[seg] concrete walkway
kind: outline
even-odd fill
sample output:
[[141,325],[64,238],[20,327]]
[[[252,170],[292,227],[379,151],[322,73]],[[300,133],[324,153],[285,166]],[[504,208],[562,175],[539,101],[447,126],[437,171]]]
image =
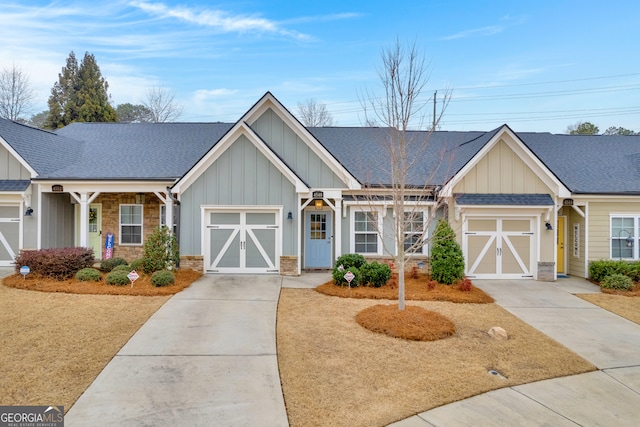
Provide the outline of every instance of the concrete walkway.
[[394,427],[481,426],[634,426],[640,425],[640,326],[572,295],[578,293],[600,292],[597,287],[582,279],[559,279],[555,282],[519,281],[474,281],[476,285],[495,298],[496,303],[597,366],[599,371],[500,389],[427,411],[393,424]]
[[281,287],[314,287],[326,280],[326,275],[309,274],[297,279],[275,276],[205,276],[166,302],[125,345],[66,414],[65,425],[70,427],[91,425],[116,426],[288,426],[276,357],[276,310]]

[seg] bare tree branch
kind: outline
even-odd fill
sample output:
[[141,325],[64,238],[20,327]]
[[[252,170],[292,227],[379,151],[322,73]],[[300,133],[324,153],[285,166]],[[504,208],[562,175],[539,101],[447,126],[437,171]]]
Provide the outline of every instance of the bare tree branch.
[[[378,72],[383,94],[379,96],[368,91],[361,98],[366,123],[379,123],[388,130],[385,138],[378,141],[372,141],[388,161],[388,168],[380,168],[374,172],[378,177],[377,182],[387,182],[383,188],[368,186],[368,200],[369,208],[382,205],[385,210],[389,207],[393,212],[393,229],[378,229],[385,252],[393,256],[398,268],[398,300],[399,310],[404,310],[404,278],[405,264],[427,244],[429,224],[439,207],[436,184],[434,180],[437,162],[432,162],[430,170],[425,169],[426,152],[438,157],[439,162],[446,163],[450,153],[430,147],[432,132],[436,129],[450,98],[450,90],[445,91],[441,113],[428,123],[428,106],[432,99],[422,96],[429,79],[429,68],[414,42],[407,50],[397,39],[393,47],[383,50],[381,55],[382,65]],[[384,235],[389,235],[394,247],[388,247]],[[416,177],[420,177],[421,182],[417,184]]]
[[314,99],[310,98],[305,101],[305,103],[298,103],[298,116],[301,122],[307,127],[328,127],[333,125],[333,118],[327,110],[325,104],[319,103]]
[[153,87],[146,92],[146,99],[141,103],[145,108],[149,110],[149,122],[169,122],[177,120],[181,115],[183,110],[182,106],[176,103],[174,93],[163,87]]
[[31,88],[27,74],[22,71],[21,67],[14,64],[11,68],[3,70],[0,74],[0,117],[6,118],[15,121],[21,119],[23,114],[26,114],[32,105],[32,101],[35,97],[35,93]]

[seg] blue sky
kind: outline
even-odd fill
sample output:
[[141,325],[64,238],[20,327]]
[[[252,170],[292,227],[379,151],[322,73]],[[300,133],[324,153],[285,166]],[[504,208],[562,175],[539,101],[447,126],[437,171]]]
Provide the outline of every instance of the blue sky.
[[405,45],[415,42],[430,64],[430,79],[423,94],[428,106],[434,91],[452,90],[452,97],[441,123],[440,130],[489,130],[507,122],[514,130],[562,133],[577,121],[592,121],[603,131],[610,126],[621,126],[640,132],[640,61],[637,49],[640,38],[640,3],[636,1],[431,1],[308,1],[304,2],[243,0],[220,2],[205,1],[97,0],[91,2],[59,1],[0,1],[0,68],[5,69],[18,64],[27,74],[38,98],[33,113],[45,110],[49,92],[72,49],[80,60],[86,51],[93,53],[109,86],[114,105],[127,102],[140,103],[150,87],[161,86],[173,91],[184,108],[180,121],[235,121],[268,90],[295,114],[298,104],[310,98],[325,104],[338,126],[359,126],[364,123],[360,99],[365,91],[379,92],[380,52],[398,39]]

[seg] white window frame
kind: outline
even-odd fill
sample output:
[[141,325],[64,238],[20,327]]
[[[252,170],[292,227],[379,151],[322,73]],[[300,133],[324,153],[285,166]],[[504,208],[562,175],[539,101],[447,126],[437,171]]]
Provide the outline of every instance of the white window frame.
[[[626,214],[610,214],[610,221],[609,229],[610,233],[610,243],[609,254],[611,259],[634,260],[640,259],[640,251],[639,247],[640,239],[640,214],[634,214],[628,213]],[[619,256],[615,257],[613,255],[613,250],[623,246],[627,243],[625,241],[628,236],[625,232],[624,235],[614,235],[613,230],[613,219],[633,219],[633,235],[631,236],[633,240],[632,257],[623,257]]]
[[[144,204],[120,204],[119,209],[119,244],[123,246],[142,246],[144,242]],[[123,226],[140,226],[140,243],[123,243],[122,239],[123,235],[122,228],[123,230]],[[131,224],[122,222],[122,207],[139,207],[141,211],[140,212],[140,224],[136,224],[132,223]]]
[[[421,248],[417,251],[410,254],[417,255],[421,255],[428,254],[428,244],[424,241],[428,239],[429,230],[428,229],[428,217],[429,213],[428,210],[409,209],[405,209],[404,214],[402,215],[413,214],[422,214],[422,222],[423,232],[419,233],[415,232],[406,232],[406,227],[404,232],[403,241],[403,246],[407,236],[412,235],[422,235],[423,244]],[[425,231],[425,226],[426,228],[426,234]],[[397,247],[396,252],[397,254]]]
[[159,217],[159,224],[160,228],[167,225],[166,220],[166,204],[162,203],[161,202],[159,212],[160,210]]
[[[371,255],[383,255],[383,249],[382,235],[383,225],[383,207],[359,206],[353,205],[350,210],[350,253],[358,253],[364,256]],[[375,233],[377,241],[377,252],[356,252],[355,245],[356,247],[356,234],[360,234],[364,232],[356,232],[355,225],[355,219],[356,213],[370,213],[375,212],[377,216],[377,229]],[[372,234],[375,232],[365,232],[368,234]]]

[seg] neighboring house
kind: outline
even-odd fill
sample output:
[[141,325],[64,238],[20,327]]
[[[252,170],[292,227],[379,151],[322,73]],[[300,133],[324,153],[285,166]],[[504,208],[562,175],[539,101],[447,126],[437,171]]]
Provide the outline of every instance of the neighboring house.
[[[93,247],[97,258],[102,258],[107,232],[115,236],[114,256],[134,259],[141,256],[145,237],[161,224],[175,229],[180,242],[181,264],[208,273],[266,273],[299,274],[302,270],[330,268],[338,255],[355,251],[371,258],[389,259],[382,247],[394,247],[376,232],[377,228],[389,229],[393,216],[384,187],[388,159],[379,146],[389,128],[306,128],[269,92],[235,123],[165,123],[153,124],[75,123],[53,133],[0,119],[0,265],[10,265],[19,250],[71,246]],[[587,277],[589,261],[608,258],[640,259],[640,136],[572,136],[543,133],[515,133],[506,125],[489,132],[433,132],[428,149],[418,160],[420,166],[408,177],[409,193],[407,201],[425,214],[411,218],[417,231],[436,216],[447,216],[465,253],[467,276],[478,278],[529,278],[552,281],[559,273]],[[427,248],[414,259],[428,259]],[[413,131],[412,135],[425,138],[428,133]],[[371,202],[371,194],[378,196],[378,202]]]

